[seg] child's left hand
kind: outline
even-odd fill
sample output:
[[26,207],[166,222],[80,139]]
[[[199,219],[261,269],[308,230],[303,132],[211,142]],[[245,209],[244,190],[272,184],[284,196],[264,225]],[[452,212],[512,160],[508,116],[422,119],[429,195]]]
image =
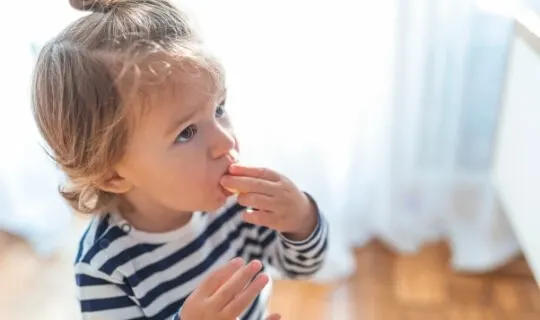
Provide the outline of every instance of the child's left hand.
[[283,233],[288,238],[294,241],[300,241],[306,239],[314,230],[318,223],[318,219],[315,207],[306,194],[300,190],[286,177],[270,169],[243,166],[238,164],[232,164],[229,170],[229,174],[223,177],[221,183],[224,188],[235,190],[239,193],[238,203],[244,206],[257,209],[257,211],[244,213],[244,221],[251,223],[265,226]]

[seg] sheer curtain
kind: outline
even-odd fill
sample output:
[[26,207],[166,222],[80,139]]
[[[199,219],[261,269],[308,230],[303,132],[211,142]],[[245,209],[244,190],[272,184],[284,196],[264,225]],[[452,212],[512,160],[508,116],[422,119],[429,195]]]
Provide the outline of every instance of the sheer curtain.
[[[317,198],[331,225],[330,257],[318,280],[327,281],[345,277],[355,270],[352,247],[363,245],[375,236],[401,252],[414,252],[428,241],[446,239],[453,250],[452,266],[459,270],[484,271],[499,265],[518,251],[518,246],[504,217],[497,207],[488,182],[492,140],[510,25],[509,18],[484,11],[471,0],[292,1],[186,0],[178,2],[194,14],[209,46],[221,57],[228,71],[229,106],[240,138],[243,162],[272,167],[284,173]],[[64,0],[57,0],[46,5],[37,1],[32,19],[43,28],[12,36],[14,45],[9,60],[1,59],[19,79],[15,82],[4,75],[4,90],[17,85],[17,90],[9,90],[10,102],[2,107],[7,128],[0,125],[5,145],[22,152],[5,154],[0,158],[1,183],[9,192],[1,191],[0,228],[11,228],[51,251],[62,241],[48,236],[68,229],[69,212],[54,193],[60,175],[39,151],[39,140],[30,116],[26,88],[32,61],[31,50],[77,15]],[[23,221],[20,228],[13,227],[13,221]]]
[[317,196],[331,223],[332,238],[328,265],[319,275],[319,281],[345,277],[355,269],[351,248],[362,245],[377,236],[399,252],[410,253],[419,249],[427,242],[443,239],[448,241],[453,253],[451,264],[458,271],[486,271],[501,264],[518,252],[519,247],[503,214],[498,208],[489,183],[489,172],[498,104],[512,19],[502,14],[509,7],[493,5],[505,3],[437,0],[368,2],[336,1],[301,1],[241,2],[197,1],[192,8],[199,15],[202,29],[220,52],[230,72],[231,103],[247,161],[271,166],[281,170]]

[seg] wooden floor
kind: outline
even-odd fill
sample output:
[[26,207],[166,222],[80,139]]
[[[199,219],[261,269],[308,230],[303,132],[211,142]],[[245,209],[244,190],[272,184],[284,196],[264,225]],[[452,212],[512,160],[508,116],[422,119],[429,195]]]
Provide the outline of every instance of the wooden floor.
[[[270,308],[282,314],[284,320],[325,320],[329,319],[344,320],[440,320],[517,320],[540,319],[540,292],[522,258],[501,270],[488,275],[474,276],[456,275],[448,269],[448,253],[444,245],[432,245],[413,257],[396,256],[380,245],[372,244],[357,251],[358,271],[351,280],[330,285],[318,285],[300,282],[278,281],[275,286]],[[74,248],[70,248],[63,254],[52,259],[44,260],[38,259],[24,243],[17,239],[0,233],[0,319],[13,320],[74,320],[79,319],[72,283],[71,261]]]
[[276,284],[275,295],[270,305],[272,311],[279,312],[287,319],[302,320],[320,320],[324,319],[349,320],[506,320],[525,320],[540,319],[540,292],[524,259],[520,258],[495,272],[483,275],[458,275],[451,271],[448,264],[449,254],[445,245],[433,245],[426,248],[419,254],[414,256],[397,256],[378,244],[372,244],[357,251],[358,272],[351,279],[341,284],[322,286],[304,283],[280,282]]

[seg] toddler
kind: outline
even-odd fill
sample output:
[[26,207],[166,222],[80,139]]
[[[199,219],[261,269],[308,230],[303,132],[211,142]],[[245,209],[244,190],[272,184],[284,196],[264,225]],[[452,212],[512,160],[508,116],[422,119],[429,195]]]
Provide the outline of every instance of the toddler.
[[279,315],[266,315],[270,277],[264,272],[265,266],[272,266],[290,278],[307,278],[320,269],[326,252],[328,226],[311,195],[301,191],[288,179],[274,170],[240,165],[237,160],[239,148],[227,113],[224,69],[207,50],[186,15],[167,0],[70,0],[72,7],[91,12],[70,25],[44,46],[37,61],[33,83],[33,110],[40,131],[50,148],[52,156],[69,179],[59,191],[76,211],[94,215],[81,240],[74,267],[80,305],[84,319],[116,320],[125,319],[242,320],[279,319]]

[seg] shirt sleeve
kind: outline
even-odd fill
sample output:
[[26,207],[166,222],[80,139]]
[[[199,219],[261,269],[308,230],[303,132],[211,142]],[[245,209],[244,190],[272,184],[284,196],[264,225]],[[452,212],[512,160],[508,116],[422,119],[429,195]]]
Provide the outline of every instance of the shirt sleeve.
[[252,233],[252,239],[247,239],[246,244],[259,247],[256,249],[246,250],[251,252],[246,258],[249,260],[256,258],[261,259],[276,269],[285,277],[291,279],[302,279],[309,278],[317,272],[322,267],[326,254],[328,243],[328,224],[315,201],[308,193],[309,200],[315,205],[318,221],[317,226],[307,239],[300,241],[294,241],[289,239],[281,233],[265,227],[259,226],[255,226]]
[[[110,276],[101,272],[87,263],[78,263],[75,265],[76,275],[75,273],[78,298],[83,320],[120,320],[151,319],[144,315],[143,311],[134,297],[130,287],[114,279]],[[168,319],[179,319],[178,313]]]

